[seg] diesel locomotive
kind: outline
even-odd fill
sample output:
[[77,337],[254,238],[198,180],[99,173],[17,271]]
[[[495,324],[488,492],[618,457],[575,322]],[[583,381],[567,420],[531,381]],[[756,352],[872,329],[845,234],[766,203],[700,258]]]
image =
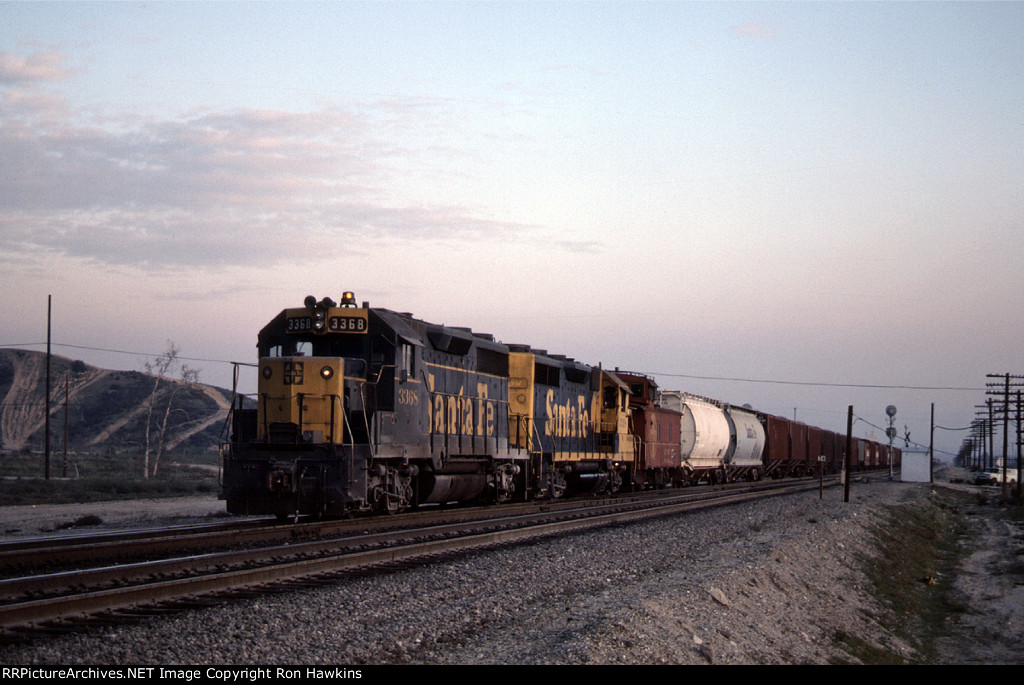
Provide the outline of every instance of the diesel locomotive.
[[[778,477],[840,471],[847,460],[845,436],[779,417],[678,391],[661,390],[649,376],[594,366],[525,345],[503,344],[490,335],[420,320],[409,314],[357,303],[353,294],[346,291],[339,302],[308,296],[303,306],[282,310],[258,335],[258,390],[254,407],[239,395],[232,409],[230,442],[223,449],[221,481],[229,513],[329,517],[361,512],[391,513],[425,504],[459,502],[496,503],[581,493],[613,493],[623,490]],[[849,447],[851,469],[875,468],[900,461],[900,451],[872,441],[853,439]]]
[[284,309],[258,333],[258,406],[249,409],[239,398],[233,408],[230,441],[223,454],[222,487],[230,514],[337,516],[355,512],[393,512],[427,503],[494,502],[563,495],[580,491],[615,492],[631,481],[635,456],[634,441],[629,431],[629,390],[623,382],[604,370],[524,345],[506,345],[468,329],[427,323],[408,314],[357,304],[353,293],[346,292],[339,302],[307,296],[303,307]]

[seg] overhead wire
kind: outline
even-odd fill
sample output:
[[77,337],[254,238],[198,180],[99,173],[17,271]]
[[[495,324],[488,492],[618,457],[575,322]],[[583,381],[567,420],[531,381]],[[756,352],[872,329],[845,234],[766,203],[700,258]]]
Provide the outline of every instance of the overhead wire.
[[[961,391],[984,392],[985,388],[953,386],[928,386],[865,384],[767,379],[715,376],[661,372],[644,372],[652,376],[724,382],[738,382],[754,384],[844,388],[926,391]],[[65,348],[143,357],[159,357],[160,353],[147,353],[100,347],[50,342],[51,346]],[[178,356],[177,360],[229,364],[239,366],[259,366],[253,363],[211,358]],[[32,343],[0,344],[0,348],[23,347],[31,347],[45,345],[45,341]],[[970,430],[970,426],[958,428],[934,426],[939,429],[953,431]],[[879,430],[885,430],[860,416],[856,418]],[[924,447],[915,442],[915,446]]]
[[824,387],[900,390],[943,391],[969,391],[973,392],[984,391],[985,388],[953,386],[924,386],[844,383],[804,381],[795,381],[768,379],[761,379],[734,377],[704,376],[674,373],[650,372],[651,375],[699,380],[709,380],[727,382],[739,382],[765,384]]
[[[957,386],[927,386],[843,383],[814,381],[798,381],[717,376],[707,376],[665,372],[649,371],[643,373],[654,376],[725,382],[738,382],[755,384],[796,386],[896,390],[929,391],[957,391],[984,392],[985,388]],[[148,353],[63,343],[51,343],[51,346],[145,357],[160,357],[160,353]],[[255,364],[230,360],[179,356],[176,358],[188,361],[233,364],[248,366],[258,366]],[[0,347],[24,347],[46,345],[44,341],[39,343],[0,344]]]
[[[160,357],[164,353],[146,353],[115,349],[52,342],[50,346],[57,347],[120,354],[142,357]],[[220,363],[245,366],[259,366],[249,362],[241,362],[230,360],[194,357],[190,357],[179,355],[175,355],[177,360],[214,363]],[[0,344],[1,348],[18,347],[25,347],[45,345],[47,343],[43,342],[41,343]]]

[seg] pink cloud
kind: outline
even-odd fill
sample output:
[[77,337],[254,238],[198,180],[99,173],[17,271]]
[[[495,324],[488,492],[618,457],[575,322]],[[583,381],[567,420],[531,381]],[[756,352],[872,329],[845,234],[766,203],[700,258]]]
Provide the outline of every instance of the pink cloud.
[[63,56],[53,51],[36,53],[28,57],[23,57],[0,51],[0,83],[9,84],[43,81],[58,81],[64,78],[66,71],[62,68]]

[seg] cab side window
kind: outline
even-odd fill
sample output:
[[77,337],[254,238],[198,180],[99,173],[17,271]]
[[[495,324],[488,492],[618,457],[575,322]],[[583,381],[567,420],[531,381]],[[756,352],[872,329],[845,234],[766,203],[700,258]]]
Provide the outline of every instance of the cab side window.
[[399,377],[404,380],[415,377],[415,372],[414,363],[415,359],[413,346],[406,343],[400,343],[399,348],[398,363]]

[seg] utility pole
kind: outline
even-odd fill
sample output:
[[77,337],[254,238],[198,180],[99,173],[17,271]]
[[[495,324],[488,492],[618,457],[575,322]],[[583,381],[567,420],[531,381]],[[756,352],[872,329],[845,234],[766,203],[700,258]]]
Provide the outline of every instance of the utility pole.
[[986,401],[988,408],[988,430],[989,448],[988,465],[990,470],[995,468],[994,443],[994,438],[995,428],[993,410],[993,402],[991,398]]
[[935,420],[934,416],[935,412],[934,403],[931,403],[930,433],[929,444],[929,483],[934,483],[933,472],[934,446],[934,440]]
[[64,417],[64,435],[63,450],[62,477],[67,478],[68,449],[69,427],[69,390],[70,370],[66,372],[65,379]]
[[[1016,388],[1019,395],[1019,388],[1024,387],[1024,376],[1005,374],[987,374],[986,377],[992,379],[1000,379],[1003,383],[986,383],[987,390],[986,394],[997,398],[1002,394],[1002,407],[998,406],[997,402],[990,397],[988,401],[991,419],[994,405],[996,405],[995,411],[1001,411],[1003,424],[1002,466],[1001,471],[1002,492],[1005,497],[1008,493],[1009,485],[1008,473],[1010,404],[1011,392],[1011,387]],[[1020,465],[1018,456],[1018,473],[1017,482],[1019,491],[1020,477]],[[1018,417],[1018,434],[1020,430],[1019,417]]]
[[849,503],[849,496],[852,461],[852,435],[853,413],[853,406],[849,404],[848,413],[846,444],[846,455],[844,485],[844,503]]
[[992,399],[988,398],[984,405],[976,405],[976,412],[979,417],[974,423],[980,449],[978,466],[980,471],[992,470],[994,455],[994,420],[993,415],[994,411]]
[[1021,458],[1022,436],[1022,427],[1021,423],[1022,415],[1022,393],[1019,389],[1017,392],[1017,423],[1016,440],[1017,452],[1016,456],[1017,460],[1016,495],[1017,499],[1020,500],[1024,491],[1024,483],[1022,483],[1022,462]]
[[50,479],[50,400],[51,378],[51,327],[52,295],[48,295],[47,328],[47,343],[46,366],[45,393],[45,426],[44,449],[44,457],[45,461],[44,472],[46,481]]
[[[986,438],[990,429],[990,422],[978,411],[980,418],[975,419],[972,423],[972,449],[971,464],[978,470],[984,470],[987,458],[986,442]],[[984,407],[978,406],[977,409],[981,409]]]

